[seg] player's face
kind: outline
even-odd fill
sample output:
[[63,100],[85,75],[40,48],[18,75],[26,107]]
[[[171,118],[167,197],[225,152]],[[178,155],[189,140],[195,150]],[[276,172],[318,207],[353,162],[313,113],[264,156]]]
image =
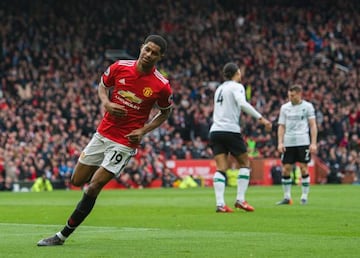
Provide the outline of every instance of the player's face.
[[239,83],[240,82],[241,82],[242,75],[240,70],[239,68],[232,78],[232,80],[233,80]]
[[299,104],[301,101],[301,92],[293,91],[288,91],[288,95],[289,99],[290,102],[295,105],[295,104]]
[[238,68],[237,74],[238,78],[238,82],[240,82],[242,78],[241,70],[239,69]]
[[162,57],[162,55],[160,51],[161,50],[160,46],[159,46],[152,42],[148,42],[142,46],[138,60],[140,66],[143,70],[147,70],[152,68]]

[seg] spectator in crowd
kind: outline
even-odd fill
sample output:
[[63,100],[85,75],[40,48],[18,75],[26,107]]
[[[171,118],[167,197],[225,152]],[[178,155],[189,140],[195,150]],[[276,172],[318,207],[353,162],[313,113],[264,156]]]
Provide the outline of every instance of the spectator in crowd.
[[180,178],[178,185],[178,188],[183,189],[190,188],[194,188],[200,186],[199,182],[199,178],[197,178],[192,175],[187,175],[185,176]]
[[70,189],[70,183],[72,175],[73,174],[75,165],[74,164],[72,160],[62,160],[59,167],[59,175],[62,181],[64,182],[66,189]]
[[238,174],[239,170],[235,159],[234,161],[234,158],[231,158],[229,161],[229,167],[226,172],[225,174],[226,174],[225,180],[226,184],[224,185],[232,187],[237,187]]
[[1,173],[0,175],[0,191],[12,191],[13,189],[13,183],[10,177],[4,177]]
[[358,160],[359,158],[359,153],[355,151],[351,151],[349,156],[347,157],[347,161],[344,170],[344,176],[347,175],[350,179],[350,183],[354,183],[354,182],[358,181],[357,177],[359,173],[358,174],[359,168]]
[[47,178],[45,173],[40,177],[36,178],[36,179],[33,184],[31,188],[31,190],[32,192],[53,191],[53,186],[50,180]]
[[271,168],[270,172],[271,172],[272,183],[275,185],[281,185],[282,171],[282,166],[280,165],[273,165]]
[[161,179],[162,179],[162,187],[166,188],[170,188],[174,187],[176,182],[180,183],[181,179],[174,173],[172,172],[170,168],[166,167],[165,167],[163,171]]
[[[81,186],[90,181],[84,193],[82,198],[69,218],[64,228],[53,236],[39,241],[37,246],[47,246],[62,245],[66,240],[90,213],[101,190],[114,176],[118,176],[123,170],[129,161],[134,155],[144,135],[158,127],[167,119],[171,111],[172,103],[172,91],[168,80],[162,76],[155,66],[164,56],[167,48],[167,43],[161,35],[149,35],[141,46],[139,55],[137,60],[119,60],[110,65],[103,74],[98,89],[98,94],[103,106],[106,111],[92,139],[82,152],[70,181],[76,186]],[[147,123],[153,105],[160,107],[158,113]],[[111,87],[112,89],[111,95],[108,94]]]

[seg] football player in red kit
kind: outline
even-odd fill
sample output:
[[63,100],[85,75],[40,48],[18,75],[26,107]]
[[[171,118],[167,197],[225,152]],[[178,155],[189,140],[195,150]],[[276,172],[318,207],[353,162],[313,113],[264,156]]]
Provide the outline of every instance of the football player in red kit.
[[[47,246],[62,245],[65,241],[90,213],[95,204],[96,199],[101,190],[111,179],[120,174],[131,158],[136,153],[136,149],[145,134],[160,126],[169,116],[172,106],[172,92],[169,82],[155,67],[164,55],[167,48],[167,43],[164,38],[158,35],[149,35],[141,47],[139,56],[137,60],[119,60],[109,66],[102,76],[98,88],[98,95],[106,112],[91,140],[81,154],[70,182],[76,186],[82,186],[89,181],[88,187],[84,192],[82,198],[69,218],[63,229],[51,237],[40,240],[36,245],[40,246]],[[154,106],[158,107],[159,113],[147,124],[151,110]]]

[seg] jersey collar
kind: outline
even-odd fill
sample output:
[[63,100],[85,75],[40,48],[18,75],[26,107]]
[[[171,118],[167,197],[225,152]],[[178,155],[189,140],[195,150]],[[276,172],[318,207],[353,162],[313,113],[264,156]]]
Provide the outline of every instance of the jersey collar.
[[155,72],[156,68],[155,65],[151,70],[151,71],[147,73],[143,73],[138,71],[137,66],[138,60],[136,60],[136,62],[134,64],[134,69],[137,76],[140,77],[146,75],[151,74]]

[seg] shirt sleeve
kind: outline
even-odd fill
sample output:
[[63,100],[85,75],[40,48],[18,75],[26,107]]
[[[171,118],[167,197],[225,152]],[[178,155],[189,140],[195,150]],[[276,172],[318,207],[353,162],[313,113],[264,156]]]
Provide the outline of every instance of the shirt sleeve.
[[245,91],[244,86],[240,84],[240,90],[235,91],[236,97],[237,100],[240,105],[242,110],[246,113],[257,119],[258,119],[263,116],[251,105],[251,104],[246,101]]
[[284,108],[285,107],[281,106],[280,111],[278,122],[278,124],[280,124],[284,125],[285,123],[285,118],[286,120],[285,115]]
[[101,78],[101,80],[106,87],[111,87],[115,85],[115,72],[119,67],[120,66],[116,63],[112,63],[114,64],[110,65],[102,75]]
[[167,83],[160,93],[160,97],[157,102],[157,106],[161,109],[165,109],[170,108],[173,104],[173,99],[172,90],[169,83]]
[[308,108],[308,119],[311,119],[316,118],[315,111],[313,104],[309,103]]

